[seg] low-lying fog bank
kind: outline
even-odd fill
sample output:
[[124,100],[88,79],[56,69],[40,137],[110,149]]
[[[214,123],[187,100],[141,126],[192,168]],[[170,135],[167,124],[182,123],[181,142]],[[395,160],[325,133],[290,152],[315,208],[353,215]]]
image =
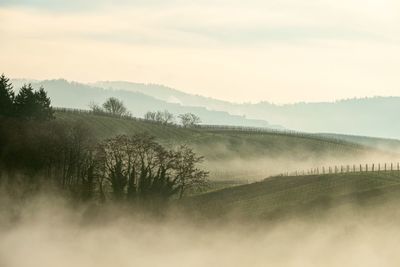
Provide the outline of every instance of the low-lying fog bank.
[[332,170],[336,165],[340,170],[340,166],[349,166],[351,170],[354,165],[358,170],[360,163],[364,169],[367,163],[371,169],[373,163],[377,169],[380,163],[382,171],[386,162],[388,168],[390,168],[390,164],[393,163],[393,167],[397,169],[397,163],[400,162],[400,154],[368,153],[355,156],[351,155],[336,156],[322,155],[319,157],[308,157],[305,155],[301,157],[277,156],[273,157],[243,158],[239,157],[235,158],[206,161],[203,167],[210,172],[210,180],[234,180],[248,182],[258,181],[271,176],[288,173],[289,174],[297,172],[300,174],[304,171],[306,174],[308,170],[318,168],[321,173],[323,166],[327,172],[330,166]]
[[400,256],[398,252],[400,228],[399,217],[395,207],[380,208],[379,211],[356,215],[354,210],[332,215],[320,220],[288,220],[273,224],[262,221],[247,223],[235,221],[213,223],[191,222],[181,215],[173,214],[160,218],[150,218],[133,214],[126,215],[126,210],[118,210],[114,207],[109,207],[102,211],[108,216],[92,216],[88,209],[72,207],[60,199],[41,197],[30,201],[11,212],[11,202],[5,199],[1,199],[0,240],[0,266],[9,267],[37,267],[50,266],[54,267],[151,266],[329,266],[399,266]]

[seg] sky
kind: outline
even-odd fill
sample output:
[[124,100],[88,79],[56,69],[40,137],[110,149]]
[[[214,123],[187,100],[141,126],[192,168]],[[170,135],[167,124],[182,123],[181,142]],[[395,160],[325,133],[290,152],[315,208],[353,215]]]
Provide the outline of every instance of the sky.
[[136,82],[163,84],[187,92],[237,102],[251,102],[268,101],[276,103],[288,103],[302,101],[330,101],[352,97],[400,95],[400,1],[396,0],[214,0],[96,0],[0,0],[0,71],[13,78],[53,79],[60,78],[83,82],[92,82],[100,80],[120,80]]

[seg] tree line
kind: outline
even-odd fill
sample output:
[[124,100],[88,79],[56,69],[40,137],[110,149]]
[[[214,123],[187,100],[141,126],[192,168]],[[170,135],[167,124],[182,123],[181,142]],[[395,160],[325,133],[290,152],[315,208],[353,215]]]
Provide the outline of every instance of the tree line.
[[[17,96],[13,95],[12,86],[8,79],[3,76],[0,82],[0,97],[1,103],[9,103],[6,110],[1,104],[0,122],[0,185],[8,187],[10,192],[24,193],[38,190],[43,186],[60,189],[73,199],[83,201],[96,201],[100,203],[111,201],[146,204],[153,203],[165,203],[172,198],[181,198],[189,191],[206,186],[208,173],[197,166],[203,161],[203,157],[199,156],[189,147],[185,145],[171,148],[163,146],[153,137],[147,134],[120,135],[104,140],[98,140],[84,121],[67,122],[54,119],[51,102],[43,88],[35,91],[29,86],[23,86]],[[34,108],[26,109],[24,115],[15,115],[20,103],[32,103],[33,99],[41,103],[38,99],[44,101],[45,105],[41,104]],[[24,87],[33,94],[22,93],[32,99],[20,102],[19,96]]]
[[[190,127],[194,127],[200,123],[201,123],[201,119],[196,115],[192,113],[188,113],[180,114],[176,117],[170,112],[166,110],[162,111],[149,111],[144,114],[144,119],[162,124],[172,124],[176,123],[177,118],[179,123],[185,128]],[[114,97],[110,97],[101,105],[94,103],[89,104],[91,111],[96,114],[101,114],[106,113],[111,114],[117,116],[131,116],[131,114],[124,105],[123,101],[118,99]]]
[[[145,114],[144,117],[147,120],[156,122],[164,124],[170,124],[174,123],[175,119],[175,117],[173,114],[166,110],[162,111],[150,111]],[[180,124],[186,128],[187,127],[194,127],[200,123],[201,123],[201,119],[196,115],[191,113],[186,113],[184,114],[179,114],[177,118],[179,119]]]
[[15,95],[12,84],[9,79],[3,73],[0,77],[0,116],[7,117],[13,117],[26,120],[48,120],[53,118],[53,111],[50,104],[51,101],[43,87],[39,88],[38,90],[34,90],[31,84],[26,84],[21,87],[17,95]]

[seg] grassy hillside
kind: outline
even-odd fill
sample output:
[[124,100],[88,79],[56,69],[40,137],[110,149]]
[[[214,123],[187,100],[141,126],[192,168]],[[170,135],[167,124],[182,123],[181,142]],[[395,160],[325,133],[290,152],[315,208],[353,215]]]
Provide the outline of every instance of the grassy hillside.
[[281,177],[268,178],[261,182],[224,189],[190,198],[188,206],[203,216],[209,217],[240,216],[244,218],[258,218],[273,219],[288,215],[316,216],[332,208],[362,206],[372,207],[393,200],[397,201],[400,196],[400,171],[392,171],[394,172],[354,173],[325,175]]
[[227,129],[186,129],[173,126],[162,125],[144,121],[110,117],[85,113],[57,112],[56,116],[59,121],[79,121],[85,123],[92,131],[99,140],[119,134],[129,134],[147,132],[154,136],[164,144],[173,145],[185,143],[189,145],[206,158],[205,168],[211,171],[211,179],[251,181],[258,180],[281,172],[319,166],[323,164],[350,163],[357,158],[362,158],[377,152],[372,149],[351,143],[313,135],[301,135],[288,133],[266,132],[238,131]]

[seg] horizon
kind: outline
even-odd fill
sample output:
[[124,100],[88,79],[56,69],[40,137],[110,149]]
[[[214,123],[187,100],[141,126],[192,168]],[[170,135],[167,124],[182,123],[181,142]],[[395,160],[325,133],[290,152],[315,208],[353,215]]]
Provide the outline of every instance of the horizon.
[[104,79],[134,81],[141,83],[151,81],[156,84],[166,84],[173,88],[185,89],[187,93],[203,95],[232,102],[256,102],[267,99],[274,103],[332,101],[359,96],[397,95],[400,81],[397,77],[397,63],[400,59],[399,46],[400,4],[393,0],[357,0],[334,2],[327,0],[299,4],[292,0],[286,0],[278,2],[253,0],[246,4],[236,1],[223,0],[214,2],[204,0],[191,2],[175,1],[109,1],[54,1],[40,0],[32,2],[23,0],[5,0],[0,3],[0,31],[4,39],[0,44],[0,56],[8,75],[14,77],[35,77],[40,80],[61,76],[73,81],[90,82]]
[[[37,79],[33,78],[11,78],[12,81],[24,80],[29,81],[41,82],[50,81],[65,81],[69,83],[76,83],[96,87],[95,83],[102,82],[116,82],[138,84],[149,85],[153,85],[163,87],[181,92],[187,94],[206,98],[210,98],[214,100],[226,102],[233,104],[241,105],[248,104],[254,105],[261,104],[265,103],[277,106],[295,105],[302,104],[333,104],[346,101],[357,100],[369,99],[384,98],[400,98],[400,95],[383,95],[361,96],[354,96],[350,97],[331,100],[323,100],[305,101],[287,102],[281,103],[273,102],[267,99],[264,99],[256,101],[249,101],[239,102],[218,98],[211,96],[192,93],[189,91],[182,89],[175,88],[171,86],[165,84],[161,84],[150,82],[141,82],[121,80],[100,80],[89,82],[85,82],[73,80],[69,80],[61,77],[59,78]],[[124,89],[112,88],[115,90],[135,92],[131,90]]]

